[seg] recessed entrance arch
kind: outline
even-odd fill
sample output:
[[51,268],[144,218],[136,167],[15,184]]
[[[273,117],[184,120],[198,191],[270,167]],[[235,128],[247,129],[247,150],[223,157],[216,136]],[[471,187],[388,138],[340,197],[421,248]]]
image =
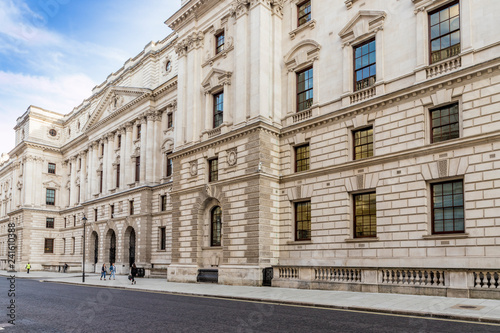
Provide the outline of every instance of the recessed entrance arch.
[[136,262],[136,235],[135,231],[133,227],[128,227],[125,232],[125,253],[128,254],[128,258],[129,266],[133,266],[131,265]]
[[99,246],[98,237],[99,239],[98,235],[96,231],[93,231],[91,237],[93,246],[91,247],[93,250],[93,264],[96,265],[98,261],[98,244]]
[[114,231],[115,230],[110,229],[107,234],[107,243],[109,247],[109,264],[117,262],[116,261],[116,235]]

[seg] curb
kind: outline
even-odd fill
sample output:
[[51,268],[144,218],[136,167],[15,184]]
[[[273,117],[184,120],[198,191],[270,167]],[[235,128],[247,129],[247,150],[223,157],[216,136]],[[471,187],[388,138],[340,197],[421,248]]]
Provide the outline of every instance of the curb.
[[398,316],[412,316],[420,318],[457,320],[459,321],[484,323],[500,325],[500,319],[483,317],[479,317],[437,313],[399,310],[383,309],[354,306],[344,306],[314,303],[289,300],[285,301],[239,296],[225,296],[209,294],[204,294],[184,292],[158,290],[150,289],[144,289],[116,286],[107,286],[92,284],[86,284],[62,281],[44,280],[40,280],[40,282],[55,283],[103,288],[110,288],[130,291],[151,292],[183,296],[204,297],[208,297],[226,300],[237,300],[257,302],[268,303],[285,306],[290,305],[304,306],[322,309],[332,309],[342,311],[353,311],[377,314],[386,314]]

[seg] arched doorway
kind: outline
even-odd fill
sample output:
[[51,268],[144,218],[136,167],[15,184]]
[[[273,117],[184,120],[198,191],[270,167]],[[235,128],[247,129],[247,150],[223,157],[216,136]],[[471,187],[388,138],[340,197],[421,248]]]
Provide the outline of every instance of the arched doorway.
[[109,264],[117,262],[116,261],[116,235],[113,229],[108,232],[109,246]]
[[93,258],[94,268],[96,264],[97,266],[98,258],[98,235],[96,231],[93,231],[92,233],[92,237],[91,237],[93,245]]
[[129,240],[129,264],[131,267],[134,262],[135,264],[135,248],[136,240],[135,231],[133,228],[130,233]]

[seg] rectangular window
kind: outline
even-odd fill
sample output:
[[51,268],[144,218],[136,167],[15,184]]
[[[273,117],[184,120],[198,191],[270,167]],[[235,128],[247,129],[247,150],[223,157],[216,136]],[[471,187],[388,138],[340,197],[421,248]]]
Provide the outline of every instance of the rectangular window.
[[141,125],[137,125],[137,139],[140,139],[141,137]]
[[167,196],[165,195],[161,195],[160,197],[161,211],[166,211],[167,205]]
[[312,67],[297,73],[297,112],[305,110],[311,107],[313,103],[313,69]]
[[166,168],[166,177],[168,177],[172,176],[173,170],[173,162],[171,158],[169,158],[169,154],[166,154],[167,165]]
[[121,148],[121,146],[122,136],[120,135],[118,135],[117,140],[117,148]]
[[67,253],[66,252],[66,238],[63,238],[63,254]]
[[295,203],[295,215],[296,233],[295,240],[300,241],[307,240],[311,239],[311,201],[306,201],[304,202],[299,202]]
[[114,205],[110,205],[110,217],[113,218],[114,218],[114,212],[115,214]]
[[166,248],[166,227],[160,227],[159,230],[159,249],[161,250],[165,250]]
[[102,143],[101,146],[101,156],[104,156],[104,143]]
[[456,1],[429,13],[430,55],[430,64],[455,56],[459,54],[461,50],[460,41],[460,15],[459,2]]
[[300,26],[310,21],[311,21],[311,1],[309,0],[299,4],[297,7],[298,11],[298,26]]
[[75,228],[76,224],[76,215],[74,215],[73,218],[74,222],[73,220],[74,224],[73,222]]
[[173,126],[173,113],[169,113],[167,116],[167,126],[168,128],[172,128]]
[[214,101],[214,113],[213,124],[213,128],[216,128],[222,124],[223,120],[223,113],[224,107],[223,102],[224,94],[225,93],[221,92],[213,95]]
[[56,164],[54,163],[48,163],[48,173],[55,174],[56,172]]
[[224,35],[224,31],[215,36],[216,44],[216,54],[217,54],[221,53],[224,49],[224,45],[225,41],[224,42],[225,37]]
[[310,159],[309,144],[305,145],[304,145],[297,147],[295,147],[295,172],[297,172],[309,170],[310,163]]
[[46,228],[54,228],[54,218],[51,218],[47,217],[46,220]]
[[120,186],[120,164],[117,164],[116,175],[116,188],[119,188]]
[[74,254],[75,252],[75,248],[76,244],[75,246],[76,241],[75,237],[72,237],[72,249],[71,254]]
[[360,194],[353,195],[354,207],[354,238],[372,237],[376,237],[376,192]]
[[44,243],[44,253],[50,253],[48,254],[54,253],[54,239],[50,239],[46,238]]
[[376,43],[374,39],[373,39],[358,46],[354,47],[354,83],[355,81],[354,90],[357,91],[369,87],[375,84],[376,78]]
[[94,221],[97,221],[98,219],[98,210],[96,207],[94,210]]
[[46,189],[46,205],[55,205],[55,189]]
[[99,193],[102,193],[103,189],[103,176],[104,172],[102,171],[101,170],[100,174],[99,178],[100,177],[99,189]]
[[64,228],[68,227],[67,226],[67,219],[65,216],[64,221]]
[[132,201],[129,201],[129,215],[134,215],[134,200],[130,200]]
[[431,143],[444,141],[452,139],[459,138],[459,123],[458,104],[454,104],[436,109],[431,111]]
[[434,184],[431,185],[432,191],[432,212],[433,234],[454,233],[464,233],[464,203],[463,180],[455,180],[457,181],[452,181]]
[[373,156],[373,128],[372,127],[359,130],[353,132],[354,142],[354,160],[357,160]]
[[218,180],[218,159],[216,158],[208,161],[209,165],[209,182],[219,181]]
[[79,165],[78,163],[78,169],[81,170],[82,163],[82,159],[80,157],[78,161]]
[[138,182],[140,181],[140,156],[139,156],[137,157],[136,158],[135,175],[135,181]]

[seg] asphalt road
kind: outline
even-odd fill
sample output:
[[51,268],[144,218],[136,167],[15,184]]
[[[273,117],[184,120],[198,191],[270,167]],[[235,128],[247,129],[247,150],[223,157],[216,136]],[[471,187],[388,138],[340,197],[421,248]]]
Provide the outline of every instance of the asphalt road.
[[[246,333],[260,332],[371,332],[500,332],[500,326],[482,324],[357,312],[315,308],[187,296],[62,284],[23,279],[15,279],[15,297],[8,297],[9,281],[5,278],[0,278],[0,332],[97,332],[101,333],[120,332],[238,332]],[[15,299],[15,326],[7,325],[8,303],[11,299]]]

